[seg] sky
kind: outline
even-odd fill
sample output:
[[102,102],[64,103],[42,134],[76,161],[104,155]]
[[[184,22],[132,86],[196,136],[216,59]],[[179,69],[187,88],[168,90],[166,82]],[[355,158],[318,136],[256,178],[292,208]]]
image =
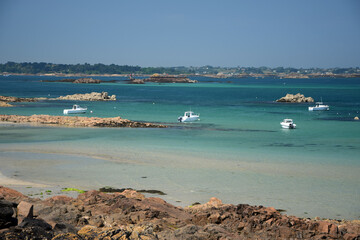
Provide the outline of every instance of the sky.
[[258,67],[262,66],[307,68],[356,67],[360,67],[360,0],[235,0],[151,0],[39,0],[0,0],[0,63],[13,62],[45,62],[69,64],[97,63],[139,66],[143,67],[200,66],[208,65],[227,67]]

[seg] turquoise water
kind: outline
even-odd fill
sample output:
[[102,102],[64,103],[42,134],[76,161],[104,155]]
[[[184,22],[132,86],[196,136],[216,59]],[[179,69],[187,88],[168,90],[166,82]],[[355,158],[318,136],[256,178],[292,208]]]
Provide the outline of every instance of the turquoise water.
[[[170,125],[168,129],[126,129],[41,127],[7,124],[0,125],[0,149],[1,173],[11,176],[15,171],[19,178],[33,182],[90,189],[106,186],[142,189],[157,189],[167,193],[164,199],[177,205],[185,206],[197,201],[205,202],[211,197],[215,196],[228,203],[245,203],[270,206],[287,210],[288,214],[306,217],[320,216],[334,218],[360,219],[360,122],[352,119],[360,114],[360,79],[216,79],[193,77],[200,82],[196,84],[161,84],[129,85],[120,78],[103,77],[102,80],[120,80],[115,83],[90,84],[52,83],[39,81],[57,77],[23,76],[0,77],[0,95],[24,97],[56,97],[69,94],[107,91],[110,95],[114,94],[118,97],[116,102],[82,102],[49,100],[33,103],[18,103],[12,108],[1,108],[0,113],[25,115],[40,114],[62,115],[62,109],[71,107],[76,102],[92,111],[81,116],[113,117],[118,116],[132,120],[155,122]],[[282,104],[273,101],[287,94],[299,92],[330,105],[330,112],[307,112],[308,104]],[[177,123],[177,117],[190,109],[200,114],[201,121],[189,124]],[[299,127],[294,130],[280,129],[280,120],[291,117]]]

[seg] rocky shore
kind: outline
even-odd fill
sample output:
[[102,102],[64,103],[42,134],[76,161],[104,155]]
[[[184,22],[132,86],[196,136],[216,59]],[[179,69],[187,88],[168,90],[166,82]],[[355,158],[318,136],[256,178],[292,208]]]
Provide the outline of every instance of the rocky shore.
[[314,99],[311,97],[306,97],[302,94],[299,93],[295,94],[286,94],[286,96],[281,98],[275,101],[278,102],[297,103],[309,103],[314,102]]
[[132,120],[123,119],[120,117],[107,118],[91,117],[67,116],[61,116],[39,115],[26,116],[14,115],[0,115],[0,122],[28,123],[37,124],[58,125],[62,126],[75,127],[119,127],[142,128],[165,128],[165,125],[149,123],[130,121]]
[[284,215],[272,207],[252,206],[245,204],[223,204],[219,199],[211,198],[209,202],[204,204],[196,204],[183,208],[174,206],[159,198],[145,196],[133,190],[125,190],[121,192],[105,193],[93,190],[80,194],[76,199],[68,196],[56,196],[43,200],[28,197],[14,190],[0,186],[0,239],[8,240],[13,239],[75,239],[79,240],[98,239],[227,239],[337,239],[355,240],[360,238],[360,221],[317,220],[305,219]]

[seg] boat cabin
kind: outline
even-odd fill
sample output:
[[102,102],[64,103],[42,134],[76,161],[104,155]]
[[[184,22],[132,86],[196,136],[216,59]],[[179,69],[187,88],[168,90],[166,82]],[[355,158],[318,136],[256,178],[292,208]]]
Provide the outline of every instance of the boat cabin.
[[184,115],[188,117],[192,116],[193,114],[194,116],[194,113],[190,111],[187,112],[186,111]]

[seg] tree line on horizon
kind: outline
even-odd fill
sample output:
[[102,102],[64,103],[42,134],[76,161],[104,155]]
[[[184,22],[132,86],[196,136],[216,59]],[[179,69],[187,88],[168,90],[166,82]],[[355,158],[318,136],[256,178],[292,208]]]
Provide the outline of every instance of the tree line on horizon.
[[99,63],[97,64],[87,64],[89,63],[81,64],[57,64],[41,62],[26,62],[20,63],[12,62],[8,62],[4,64],[0,64],[0,72],[6,73],[31,74],[47,74],[51,73],[74,74],[151,74],[158,73],[179,74],[183,73],[174,68],[154,67],[146,67],[123,65],[117,65],[113,64],[107,65]]
[[253,74],[286,73],[286,74],[293,73],[309,74],[312,73],[323,73],[330,72],[334,74],[360,74],[360,67],[352,68],[330,68],[326,69],[318,68],[310,68],[306,69],[302,68],[280,67],[273,68],[265,67],[215,67],[207,65],[200,67],[186,67],[182,66],[178,67],[145,67],[113,64],[107,65],[99,63],[95,64],[91,64],[87,63],[83,64],[57,64],[41,62],[26,62],[20,63],[12,62],[8,62],[0,65],[0,72],[5,73],[30,74],[49,74],[53,73],[72,74],[152,74],[156,73],[175,74],[216,74],[221,73],[244,74]]

